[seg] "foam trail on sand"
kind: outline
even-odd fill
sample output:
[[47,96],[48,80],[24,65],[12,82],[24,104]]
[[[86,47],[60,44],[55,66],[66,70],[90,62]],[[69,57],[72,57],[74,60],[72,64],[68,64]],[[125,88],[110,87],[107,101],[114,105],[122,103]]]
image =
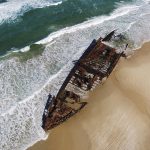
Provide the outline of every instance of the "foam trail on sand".
[[150,3],[139,3],[131,5],[121,6],[109,16],[105,16],[94,18],[83,23],[72,27],[66,28],[50,35],[46,38],[36,43],[41,43],[45,45],[45,49],[41,55],[32,58],[24,62],[21,62],[18,57],[11,57],[8,59],[2,59],[0,62],[0,95],[1,99],[0,104],[0,113],[3,115],[0,115],[0,142],[1,140],[0,149],[6,150],[15,149],[19,150],[26,149],[30,145],[42,139],[46,139],[46,135],[41,126],[42,116],[46,101],[49,93],[56,94],[68,73],[73,66],[72,61],[78,59],[82,54],[84,50],[90,43],[94,38],[99,38],[99,36],[105,36],[105,34],[117,28],[119,33],[120,32],[124,33],[128,39],[128,41],[132,43],[132,49],[128,49],[128,52],[132,52],[132,50],[140,46],[144,42],[150,40]]

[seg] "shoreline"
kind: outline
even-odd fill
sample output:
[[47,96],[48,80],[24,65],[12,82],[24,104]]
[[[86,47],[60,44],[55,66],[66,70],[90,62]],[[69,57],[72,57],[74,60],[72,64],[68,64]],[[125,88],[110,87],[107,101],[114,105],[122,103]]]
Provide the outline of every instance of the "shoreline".
[[[148,108],[150,108],[149,97],[149,91],[147,90],[150,86],[150,79],[147,78],[150,73],[148,69],[150,66],[149,58],[150,54],[150,42],[147,42],[130,58],[126,60],[125,59],[121,59],[118,66],[104,84],[103,86],[98,86],[94,91],[89,94],[88,102],[90,103],[84,109],[76,115],[58,127],[53,129],[49,135],[48,139],[45,141],[40,141],[27,150],[38,150],[42,149],[47,150],[86,150],[109,149],[131,149],[135,150],[143,148],[143,145],[147,150],[150,145],[147,139],[149,139],[150,135],[149,129],[150,121],[150,112]],[[143,71],[147,71],[146,73]]]

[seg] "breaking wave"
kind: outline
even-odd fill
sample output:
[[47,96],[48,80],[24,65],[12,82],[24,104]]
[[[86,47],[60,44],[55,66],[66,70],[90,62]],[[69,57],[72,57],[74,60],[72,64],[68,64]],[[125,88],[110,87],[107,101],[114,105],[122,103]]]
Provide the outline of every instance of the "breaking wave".
[[9,0],[5,1],[7,0],[4,0],[0,1],[0,3],[3,3],[1,4],[0,5],[0,24],[5,23],[3,22],[7,22],[14,21],[19,16],[21,16],[26,12],[32,9],[39,8],[41,8],[52,5],[57,5],[61,3],[63,1],[55,0]]
[[[42,115],[47,98],[48,94],[52,93],[55,95],[69,72],[70,68],[73,66],[72,61],[78,59],[82,54],[85,49],[90,43],[94,38],[99,38],[99,36],[105,36],[105,34],[115,29],[118,29],[118,33],[123,33],[128,37],[128,41],[132,43],[132,47],[127,50],[128,53],[133,52],[133,50],[141,46],[145,42],[150,40],[150,5],[149,1],[136,1],[131,5],[127,5],[123,6],[119,3],[119,8],[114,11],[110,16],[102,16],[91,19],[83,23],[70,27],[61,30],[49,35],[49,36],[35,44],[44,46],[44,51],[43,51],[34,57],[25,59],[25,61],[20,61],[20,55],[13,55],[18,52],[14,52],[6,56],[1,59],[0,66],[0,95],[1,99],[0,104],[0,114],[1,112],[0,121],[0,140],[1,142],[0,149],[4,150],[15,149],[25,149],[31,145],[38,141],[46,138],[47,136],[41,127]],[[27,47],[22,49],[22,53],[26,54],[31,47]]]
[[[68,0],[70,1],[65,0],[61,5],[45,7],[43,8],[33,9],[23,14],[22,16],[18,17],[17,16],[22,14],[23,11],[17,15],[15,16],[17,17],[13,22],[10,18],[9,22],[4,22],[4,23],[0,25],[0,55],[4,55],[7,51],[11,51],[13,49],[20,49],[24,47],[42,39],[47,36],[51,33],[55,31],[57,31],[66,27],[72,26],[79,23],[83,22],[90,18],[100,15],[107,15],[111,13],[117,6],[119,4],[120,0],[108,0],[104,1],[90,0]],[[126,0],[126,2],[121,2],[122,5],[126,3],[132,1],[130,0]],[[9,11],[13,14],[13,10],[17,8],[13,8],[13,9]],[[0,15],[4,15],[3,14],[1,10]],[[45,5],[42,2],[43,6]]]

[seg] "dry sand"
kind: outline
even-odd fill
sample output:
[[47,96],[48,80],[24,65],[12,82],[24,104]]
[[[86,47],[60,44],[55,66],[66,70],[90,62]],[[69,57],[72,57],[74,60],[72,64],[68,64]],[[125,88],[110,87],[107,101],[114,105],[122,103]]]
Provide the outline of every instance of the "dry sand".
[[89,103],[86,108],[69,120],[58,127],[52,130],[49,137],[45,142],[41,141],[34,145],[30,150],[109,150],[150,150],[150,43],[146,43],[139,51],[138,50],[132,58],[127,60],[121,59],[121,60],[116,70],[112,74],[110,78],[101,86],[98,87],[90,94],[88,99]]

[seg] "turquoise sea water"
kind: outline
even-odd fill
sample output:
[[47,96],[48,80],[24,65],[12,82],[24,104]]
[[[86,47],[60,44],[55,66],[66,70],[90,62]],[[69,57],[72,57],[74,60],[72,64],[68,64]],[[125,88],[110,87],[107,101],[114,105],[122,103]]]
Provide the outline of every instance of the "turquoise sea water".
[[[49,6],[42,8],[38,8],[32,9],[28,11],[21,16],[16,17],[16,19],[12,21],[7,20],[3,23],[0,26],[0,55],[2,55],[11,50],[22,48],[33,43],[42,39],[48,35],[49,34],[60,29],[80,23],[94,17],[102,15],[107,15],[111,13],[117,6],[117,3],[121,1],[119,0],[67,0],[69,1],[65,1],[58,5],[54,6]],[[127,0],[124,2],[131,2],[131,0]],[[7,2],[5,7],[7,7]]]
[[150,40],[150,0],[126,0],[122,1],[118,0],[48,0],[1,0],[0,3],[0,150],[23,150],[40,140],[45,139],[47,136],[41,127],[43,110],[49,93],[56,95],[65,78],[73,66],[72,61],[78,59],[94,38],[103,37],[112,30],[117,29],[117,33],[121,33],[125,35],[128,41],[131,46],[125,51],[128,53],[133,53],[135,49],[141,46],[145,42]]

